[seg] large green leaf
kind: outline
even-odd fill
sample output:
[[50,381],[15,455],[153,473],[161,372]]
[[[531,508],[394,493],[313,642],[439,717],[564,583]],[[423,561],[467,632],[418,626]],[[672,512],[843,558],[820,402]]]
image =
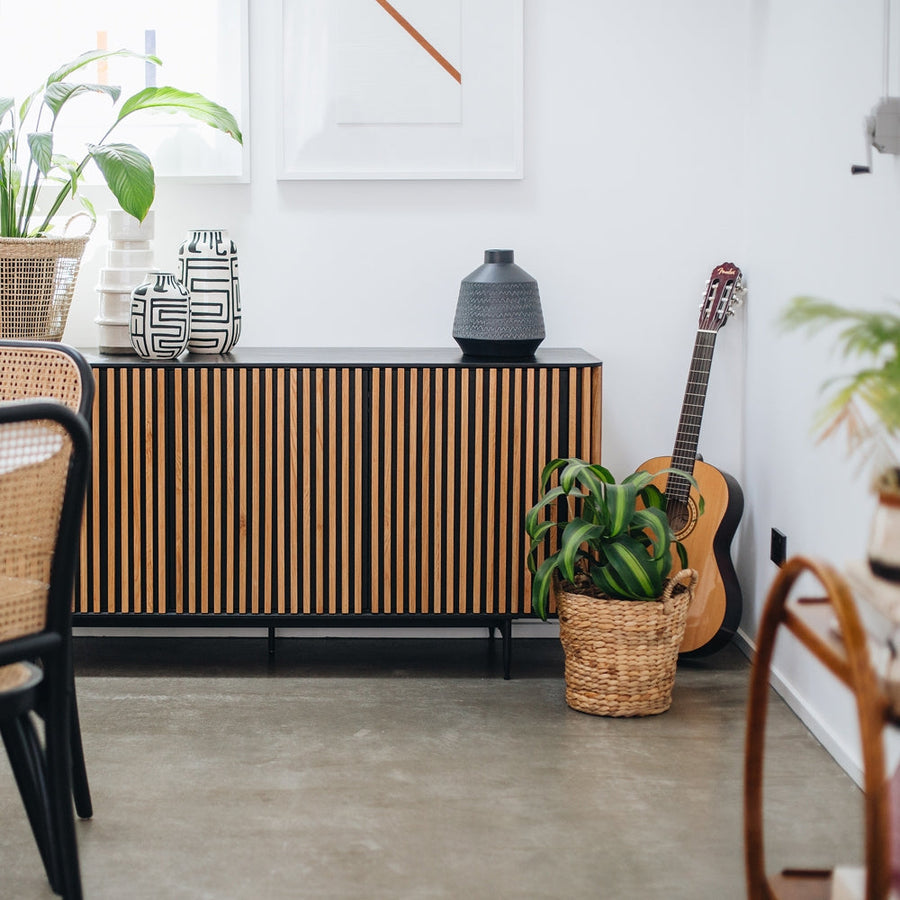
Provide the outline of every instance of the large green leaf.
[[111,97],[114,104],[118,99],[121,93],[121,88],[117,86],[98,84],[76,84],[65,82],[56,82],[49,85],[44,94],[44,103],[53,113],[55,119],[66,102],[77,95],[87,93],[103,93]]
[[42,174],[47,175],[50,170],[52,162],[52,156],[53,136],[52,132],[40,132],[27,134],[27,140],[32,158]]
[[145,154],[132,145],[126,144],[89,145],[89,152],[101,171],[107,184],[122,208],[140,221],[144,219],[152,204],[155,192],[155,180],[151,162]]
[[20,119],[24,120],[28,113],[35,98],[42,94],[48,86],[61,81],[74,72],[96,61],[113,57],[130,57],[144,60],[161,66],[160,58],[152,55],[139,54],[125,49],[113,50],[94,50],[86,52],[59,67],[50,74],[41,85],[25,98],[20,107]]
[[0,119],[15,105],[15,99],[11,97],[0,97]]
[[229,111],[198,93],[188,93],[172,87],[147,87],[126,100],[120,109],[117,120],[120,121],[127,116],[141,110],[153,110],[173,113],[183,112],[209,126],[222,131],[241,143],[242,137],[237,121]]
[[5,157],[14,133],[13,129],[0,130],[0,161]]
[[74,59],[62,65],[47,77],[45,84],[49,85],[61,81],[72,73],[96,61],[113,57],[128,57],[142,59],[157,65],[161,65],[161,60],[157,56],[136,53],[125,49],[117,50],[92,50],[81,54]]

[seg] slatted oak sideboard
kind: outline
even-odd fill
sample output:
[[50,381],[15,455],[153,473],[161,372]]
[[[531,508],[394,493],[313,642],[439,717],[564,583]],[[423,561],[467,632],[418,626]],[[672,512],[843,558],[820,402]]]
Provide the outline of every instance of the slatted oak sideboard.
[[416,623],[487,624],[502,631],[507,659],[511,619],[531,615],[523,516],[536,497],[540,470],[551,457],[575,455],[600,460],[601,362],[579,349],[544,349],[528,362],[471,360],[450,349],[247,349],[220,356],[186,355],[172,362],[84,352],[96,378],[93,473],[87,499],[75,609],[75,624],[266,625]]

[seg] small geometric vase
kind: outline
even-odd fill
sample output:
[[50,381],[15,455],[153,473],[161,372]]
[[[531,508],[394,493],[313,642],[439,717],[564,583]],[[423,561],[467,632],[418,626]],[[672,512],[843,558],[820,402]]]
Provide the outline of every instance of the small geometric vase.
[[130,323],[130,340],[135,352],[143,358],[158,359],[174,359],[187,349],[190,321],[190,294],[172,272],[150,271],[144,281],[132,291]]
[[179,250],[180,279],[191,294],[191,321],[188,347],[191,353],[226,354],[235,346],[241,334],[241,309],[236,248],[225,229],[199,229],[191,231]]
[[514,250],[485,250],[484,264],[464,278],[461,283],[453,328],[453,336],[465,355],[529,359],[546,336],[537,281],[514,263]]

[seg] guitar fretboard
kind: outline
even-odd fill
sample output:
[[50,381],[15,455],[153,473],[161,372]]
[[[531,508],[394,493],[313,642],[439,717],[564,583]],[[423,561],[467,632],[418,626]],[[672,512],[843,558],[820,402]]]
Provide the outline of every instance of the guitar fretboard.
[[[691,364],[672,457],[672,466],[692,474],[694,469],[711,365],[717,332],[703,329],[697,331]],[[667,479],[666,494],[669,501],[685,503],[690,495],[690,483],[680,475],[670,474]]]

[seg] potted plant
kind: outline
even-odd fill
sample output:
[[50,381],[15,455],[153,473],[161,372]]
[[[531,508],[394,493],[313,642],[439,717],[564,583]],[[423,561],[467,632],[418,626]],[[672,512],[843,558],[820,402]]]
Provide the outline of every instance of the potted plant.
[[[542,470],[539,501],[526,513],[526,531],[531,541],[527,560],[532,576],[532,610],[546,620],[551,596],[555,599],[565,657],[566,701],[572,708],[595,714],[622,716],[647,715],[663,712],[670,706],[679,646],[683,638],[687,612],[698,575],[689,568],[685,547],[676,541],[665,511],[665,496],[652,481],[661,475],[674,471],[696,488],[696,482],[689,473],[668,469],[654,473],[637,471],[618,483],[607,468],[575,458],[551,460]],[[673,547],[679,563],[673,576]]]
[[[133,57],[158,66],[160,59],[123,50],[87,52],[57,68],[19,104],[13,97],[0,96],[0,336],[60,340],[87,236],[55,238],[48,235],[65,200],[78,200],[93,222],[97,218],[89,201],[78,192],[86,165],[95,163],[121,208],[142,222],[154,200],[155,178],[150,158],[134,145],[110,141],[111,134],[123,120],[141,111],[182,112],[242,142],[239,126],[230,112],[201,95],[169,87],[148,87],[123,100],[120,87],[69,80],[72,75],[99,60],[117,56]],[[80,161],[57,153],[54,144],[57,126],[71,100],[92,93],[105,95],[113,102],[113,121],[95,144],[88,144]]]
[[845,431],[850,453],[873,465],[873,489],[878,497],[869,543],[869,565],[878,577],[900,582],[900,471],[894,447],[900,428],[900,311],[854,309],[812,297],[802,296],[793,299],[781,317],[786,329],[804,329],[814,334],[829,326],[841,326],[836,342],[844,357],[862,360],[860,368],[826,382],[822,388],[832,391],[817,414],[822,440]]

